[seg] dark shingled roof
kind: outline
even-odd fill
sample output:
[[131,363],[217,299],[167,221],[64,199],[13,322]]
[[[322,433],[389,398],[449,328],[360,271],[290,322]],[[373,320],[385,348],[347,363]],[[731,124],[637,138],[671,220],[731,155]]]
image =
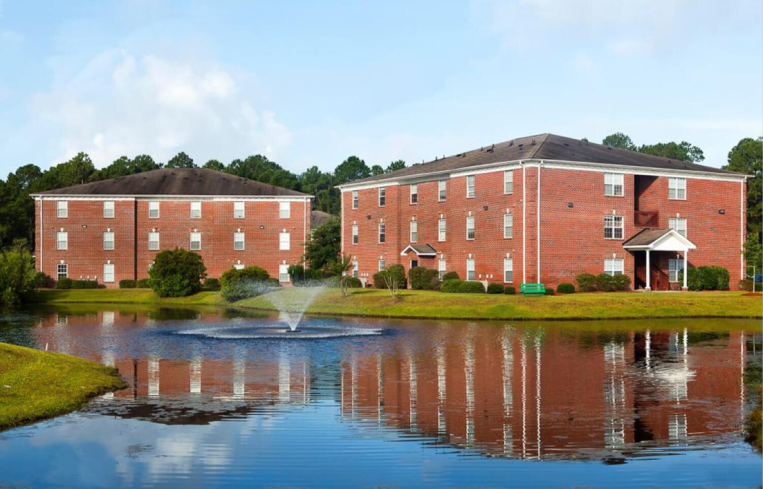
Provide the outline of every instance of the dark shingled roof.
[[539,159],[608,164],[655,169],[697,171],[741,176],[741,174],[707,166],[621,149],[552,134],[542,134],[520,138],[484,147],[455,155],[416,165],[393,172],[350,182],[346,185],[404,178],[434,172],[447,172],[466,169],[472,167],[496,163],[528,159]]
[[310,197],[307,194],[209,169],[193,169],[165,168],[141,173],[41,192],[40,195],[66,195],[149,196],[167,195],[188,196],[283,196]]
[[338,217],[322,211],[311,211],[310,226],[311,229],[314,229]]
[[409,248],[413,250],[418,256],[436,255],[436,250],[432,246],[428,244],[422,245],[413,244],[409,244],[404,251]]
[[670,228],[644,228],[623,243],[623,246],[647,246],[651,244],[662,237],[670,231]]

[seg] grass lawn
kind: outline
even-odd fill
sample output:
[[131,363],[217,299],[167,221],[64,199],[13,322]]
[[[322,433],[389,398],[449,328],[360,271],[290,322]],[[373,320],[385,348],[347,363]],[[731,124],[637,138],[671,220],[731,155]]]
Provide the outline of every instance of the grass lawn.
[[226,303],[221,297],[219,292],[200,292],[189,297],[173,298],[160,298],[150,289],[107,289],[76,289],[64,290],[48,289],[38,290],[38,303],[51,304],[97,303],[120,304],[140,304],[170,306],[207,306],[222,305]]
[[50,353],[12,345],[0,343],[0,430],[67,413],[80,408],[91,397],[127,387],[114,368],[103,366],[88,360],[56,353]]

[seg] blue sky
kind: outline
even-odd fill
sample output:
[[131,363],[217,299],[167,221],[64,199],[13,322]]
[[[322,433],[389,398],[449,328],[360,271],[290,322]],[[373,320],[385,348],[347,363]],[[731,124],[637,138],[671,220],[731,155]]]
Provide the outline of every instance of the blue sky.
[[48,167],[84,150],[100,168],[122,155],[149,154],[161,162],[184,150],[200,164],[213,157],[225,161],[261,152],[296,173],[314,164],[328,171],[351,154],[384,166],[397,158],[412,163],[526,135],[548,132],[598,141],[617,130],[629,134],[637,144],[684,139],[704,149],[707,165],[722,166],[731,147],[742,137],[763,135],[763,2],[756,0],[703,1],[699,0],[505,0],[385,2],[231,0],[183,1],[146,0],[45,2],[29,0],[0,0],[0,176],[28,162]]

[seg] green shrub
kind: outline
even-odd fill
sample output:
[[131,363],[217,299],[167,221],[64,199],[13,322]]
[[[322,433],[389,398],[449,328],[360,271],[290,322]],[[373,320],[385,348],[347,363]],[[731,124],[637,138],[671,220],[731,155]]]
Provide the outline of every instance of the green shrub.
[[221,294],[224,300],[228,302],[234,302],[248,298],[255,297],[264,293],[270,290],[270,285],[265,282],[234,281],[225,284],[222,288]]
[[56,289],[71,289],[72,287],[73,280],[69,278],[60,278],[56,283]]
[[228,302],[234,302],[240,300],[257,296],[267,292],[271,289],[280,286],[278,279],[270,278],[269,273],[260,267],[256,266],[250,266],[239,270],[239,269],[232,268],[223,273],[220,280],[221,285],[222,297]]
[[612,290],[619,291],[624,291],[629,289],[631,284],[631,280],[629,276],[625,274],[618,273],[612,277],[612,283],[611,281]]
[[282,288],[282,284],[280,283],[278,278],[268,278],[265,282],[271,286],[272,287]]
[[119,280],[119,288],[122,289],[131,289],[135,288],[136,284],[137,283],[133,280],[129,279]]
[[204,282],[203,289],[209,291],[217,291],[221,289],[221,285],[219,279],[215,278],[206,278]]
[[717,277],[712,267],[702,266],[703,267],[698,267],[698,271],[700,283],[701,290],[715,290],[717,282]]
[[561,283],[557,286],[557,292],[560,293],[568,294],[573,293],[575,292],[575,288],[573,284],[565,282]]
[[172,250],[165,250],[157,253],[153,266],[149,269],[150,284],[155,293],[161,297],[181,297],[190,295],[200,291],[202,287],[202,281],[206,276],[206,268],[200,255],[194,252],[178,248]]
[[584,273],[576,276],[576,281],[578,285],[578,290],[582,292],[592,292],[596,290],[597,277],[589,273]]
[[504,289],[504,293],[508,295],[512,295],[516,294],[516,288],[513,286],[506,286]]
[[713,290],[728,290],[730,282],[730,275],[727,269],[721,267],[715,266],[710,267],[706,267],[712,271],[710,273],[713,278],[714,286]]
[[544,295],[548,296],[552,296],[556,294],[555,293],[554,289],[550,287],[546,287],[545,290]]
[[292,264],[287,269],[288,275],[289,273],[291,283],[295,285],[299,285],[306,280],[306,275],[305,270],[303,266],[298,264]]
[[440,285],[440,291],[447,293],[456,293],[460,291],[460,287],[463,282],[459,279],[449,279],[443,281]]
[[34,259],[28,250],[20,246],[16,248],[0,253],[0,306],[11,307],[28,301],[34,293],[35,281],[36,275],[34,265]]
[[[687,285],[688,289],[693,291],[706,290],[728,290],[730,282],[730,274],[726,268],[714,266],[703,266],[699,267],[688,267]],[[682,285],[683,281],[684,270],[680,270],[678,276],[679,283]]]
[[442,281],[456,279],[460,279],[460,278],[457,272],[453,271],[449,272],[446,272],[443,276]]
[[459,287],[459,293],[485,293],[485,289],[484,285],[480,282],[476,281],[462,281]]
[[223,273],[220,279],[222,287],[231,282],[243,281],[260,282],[264,282],[271,278],[268,272],[262,268],[257,266],[249,266],[242,269],[231,268]]
[[404,289],[407,287],[407,283],[404,266],[397,264],[395,264],[384,270],[376,273],[373,276],[374,287],[380,289],[387,289],[386,277],[391,277],[398,289]]
[[610,275],[605,273],[601,273],[596,276],[596,288],[600,291],[605,292],[609,292],[613,290],[613,277]]
[[43,272],[37,272],[34,277],[34,288],[53,288],[55,285],[55,281],[49,276]]
[[98,288],[98,282],[95,280],[73,280],[71,285],[71,289],[94,289]]
[[[689,267],[688,271],[687,282],[687,286],[689,290],[694,291],[698,291],[702,290],[702,283],[701,279],[700,274],[697,268],[693,267]],[[678,278],[679,283],[683,284],[684,271],[679,269]]]
[[136,288],[151,288],[150,281],[149,279],[141,279],[136,282]]
[[351,288],[361,288],[363,287],[362,283],[360,279],[355,277],[350,276],[344,278],[346,287]]
[[503,294],[504,292],[504,286],[501,284],[496,283],[492,283],[488,285],[487,289],[487,293],[490,294]]
[[409,278],[412,290],[437,290],[439,287],[439,273],[437,270],[423,267],[415,267],[409,270]]

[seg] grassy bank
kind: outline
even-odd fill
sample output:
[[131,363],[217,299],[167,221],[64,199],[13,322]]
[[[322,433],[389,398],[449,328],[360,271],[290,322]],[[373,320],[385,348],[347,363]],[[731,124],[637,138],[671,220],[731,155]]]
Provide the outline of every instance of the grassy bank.
[[[709,317],[761,317],[763,313],[763,302],[760,297],[743,296],[741,292],[630,293],[596,293],[535,297],[477,294],[452,294],[424,291],[402,291],[394,302],[387,291],[371,289],[353,289],[348,297],[343,297],[338,289],[326,289],[309,306],[308,313],[319,314],[389,317],[476,319],[595,319]],[[43,291],[40,296],[43,303],[56,305],[81,303],[138,304],[169,306],[211,306],[268,310],[277,310],[276,304],[287,310],[299,310],[305,302],[306,292],[299,288],[286,288],[255,298],[227,305],[218,292],[203,292],[187,298],[159,299],[150,290],[136,289],[114,290],[61,290]]]
[[127,387],[115,369],[97,364],[88,360],[61,354],[44,352],[22,347],[0,343],[0,430],[67,413],[80,408],[90,397]]

